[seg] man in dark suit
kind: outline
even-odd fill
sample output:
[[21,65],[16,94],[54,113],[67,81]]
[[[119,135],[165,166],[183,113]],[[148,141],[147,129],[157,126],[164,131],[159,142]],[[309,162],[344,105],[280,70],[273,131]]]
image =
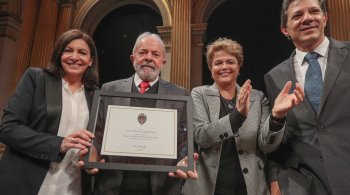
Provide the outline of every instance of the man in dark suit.
[[[159,76],[162,68],[166,62],[164,43],[158,35],[146,32],[141,34],[137,39],[131,56],[131,60],[135,69],[136,73],[132,76],[128,78],[110,82],[103,85],[102,90],[108,91],[142,93],[189,96],[189,94],[187,90],[176,85],[162,80]],[[148,195],[165,195],[180,194],[181,186],[181,180],[177,178],[169,177],[167,173],[147,172],[112,170],[100,170],[95,179],[95,194],[114,194],[119,195],[128,194],[139,195],[137,194]],[[178,107],[178,120],[182,120],[186,116],[185,103],[181,106],[161,100],[139,99],[132,99],[126,98],[127,105],[142,107],[165,108]],[[109,157],[106,161],[113,161],[116,159],[122,159],[130,163],[130,161],[134,163],[142,158],[131,158]],[[186,129],[180,127],[178,134],[185,134]],[[97,140],[100,136],[96,132]],[[108,100],[106,98],[105,105]],[[176,163],[171,165],[176,165]]]
[[286,81],[299,82],[304,88],[307,100],[303,102],[286,116],[286,124],[284,140],[280,147],[274,154],[269,156],[268,179],[271,184],[271,194],[296,194],[300,195],[307,194],[330,194],[337,195],[350,193],[349,179],[350,173],[350,130],[350,106],[349,102],[350,98],[350,43],[337,41],[324,35],[327,18],[326,2],[322,0],[284,0],[282,5],[281,18],[281,30],[284,35],[293,41],[296,48],[290,58],[278,65],[265,75],[265,81],[267,96],[272,104]]

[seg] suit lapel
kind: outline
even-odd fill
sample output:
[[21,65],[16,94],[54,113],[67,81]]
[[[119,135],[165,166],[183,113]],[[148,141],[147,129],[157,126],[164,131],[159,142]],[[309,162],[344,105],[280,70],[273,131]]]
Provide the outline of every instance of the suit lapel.
[[123,80],[123,85],[119,86],[121,87],[121,90],[119,91],[124,92],[132,92],[133,80],[134,76],[132,76],[128,78]]
[[208,107],[210,114],[210,121],[216,121],[219,119],[220,109],[220,94],[218,89],[215,83],[210,87],[210,88],[204,91],[204,92],[207,97]]
[[93,90],[89,90],[88,92],[86,89],[85,94],[85,95],[89,111],[90,113],[91,109],[93,100],[94,92]]
[[320,113],[328,97],[331,90],[334,85],[337,78],[343,66],[345,59],[347,55],[347,51],[341,48],[345,48],[345,44],[338,42],[334,40],[330,40],[330,44],[328,58],[325,76],[324,81],[324,85],[323,92],[320,105]]
[[47,112],[47,116],[48,132],[56,135],[58,131],[60,120],[62,108],[62,84],[60,80],[57,80],[50,76],[46,75],[46,94]]
[[[120,90],[117,91],[120,92],[129,92],[131,93],[132,91],[134,76],[132,76],[122,81],[124,83],[120,86]],[[130,106],[131,104],[131,98],[120,98],[121,104],[121,105]]]
[[[158,94],[163,95],[167,95],[168,93],[168,83],[163,80],[159,78]],[[156,103],[156,108],[165,108],[166,101],[162,100],[157,100]]]
[[[283,86],[287,83],[286,82],[290,80],[292,83],[295,84],[297,81],[294,68],[293,63],[293,58],[295,55],[295,50],[290,57],[288,61],[288,67],[289,71],[284,72],[286,73],[285,78],[287,78],[283,84],[282,86]],[[291,93],[295,88],[295,85],[294,85],[293,85],[291,89]]]
[[[284,74],[283,78],[287,78],[281,82],[281,87],[279,92],[278,93],[282,90],[287,81],[291,80],[293,84],[289,92],[289,93],[293,93],[293,92],[295,89],[295,83],[298,82],[296,78],[295,71],[293,63],[293,59],[296,53],[294,49],[294,51],[291,55],[287,62],[288,66],[287,66],[289,70],[287,71],[282,71],[285,75]],[[305,98],[303,102],[302,102],[300,106],[304,106],[306,110],[307,108],[312,114],[313,112],[316,118],[316,114],[312,107],[310,102],[309,102],[308,98]],[[276,98],[277,96],[279,94],[276,94]]]

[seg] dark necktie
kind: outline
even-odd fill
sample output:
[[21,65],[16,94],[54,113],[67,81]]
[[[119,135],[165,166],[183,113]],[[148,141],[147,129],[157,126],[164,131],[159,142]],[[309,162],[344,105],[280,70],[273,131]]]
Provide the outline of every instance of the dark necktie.
[[318,53],[313,52],[309,52],[305,57],[305,60],[308,62],[309,66],[306,72],[305,79],[305,85],[304,87],[305,93],[311,104],[316,113],[318,113],[320,102],[322,92],[323,84],[322,75],[320,65],[318,61],[317,62]]
[[140,93],[142,94],[146,91],[147,87],[148,89],[150,85],[148,81],[142,81],[140,84]]

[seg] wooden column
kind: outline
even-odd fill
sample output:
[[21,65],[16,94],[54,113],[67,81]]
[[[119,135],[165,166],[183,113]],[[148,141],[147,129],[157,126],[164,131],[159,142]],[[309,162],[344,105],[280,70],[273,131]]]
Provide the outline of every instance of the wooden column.
[[350,41],[350,0],[330,0],[329,2],[328,0],[329,16],[329,22],[328,20],[329,29],[331,37],[335,38],[336,39],[345,41],[346,40]]
[[191,68],[190,70],[191,40],[191,4],[192,0],[173,0],[173,22],[171,36],[172,49],[171,56],[171,76],[170,78],[171,82],[175,83],[190,90],[190,76]]
[[[6,106],[8,99],[12,93],[11,84],[15,77],[16,64],[16,56],[18,49],[18,40],[20,28],[21,17],[21,4],[20,0],[2,0],[0,3],[0,119],[3,114],[3,108]],[[0,159],[6,147],[6,146],[0,142]]]
[[77,0],[60,0],[60,6],[59,11],[57,28],[56,33],[56,38],[55,40],[63,33],[67,31],[72,28],[73,23],[77,6]]
[[32,49],[32,54],[30,64],[33,67],[46,67],[50,58],[54,44],[57,24],[58,12],[58,1],[54,0],[42,0],[41,2],[34,38],[34,43]]
[[17,84],[17,83],[22,76],[25,71],[30,65],[31,54],[32,52],[33,40],[35,29],[35,25],[37,17],[37,13],[39,8],[39,5],[37,0],[28,0],[24,2],[23,8],[21,32],[19,38],[18,48],[19,47],[16,63],[17,67],[15,79],[13,83],[12,89],[14,89]]
[[8,99],[12,93],[12,83],[15,77],[17,52],[18,52],[18,37],[19,37],[21,18],[20,20],[21,12],[21,4],[20,0],[1,0],[0,3],[0,118],[3,113],[3,109],[7,103]]
[[203,54],[204,56],[203,47],[204,45],[203,40],[204,32],[205,34],[207,24],[205,23],[201,23],[203,24],[192,24],[192,28],[191,49],[191,72],[190,79],[191,77],[190,89],[194,88],[194,87],[202,85],[203,78]]
[[162,79],[167,80],[165,81],[170,81],[171,65],[171,26],[158,26],[157,28],[158,32],[162,39],[165,45],[166,51],[166,56],[167,62],[163,68],[161,74]]

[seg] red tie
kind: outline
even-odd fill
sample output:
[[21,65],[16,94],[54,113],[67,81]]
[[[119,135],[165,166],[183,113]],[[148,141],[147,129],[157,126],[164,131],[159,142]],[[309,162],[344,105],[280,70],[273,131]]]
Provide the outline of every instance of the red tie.
[[140,93],[142,94],[146,91],[147,87],[148,89],[150,85],[148,81],[142,81],[140,84]]

